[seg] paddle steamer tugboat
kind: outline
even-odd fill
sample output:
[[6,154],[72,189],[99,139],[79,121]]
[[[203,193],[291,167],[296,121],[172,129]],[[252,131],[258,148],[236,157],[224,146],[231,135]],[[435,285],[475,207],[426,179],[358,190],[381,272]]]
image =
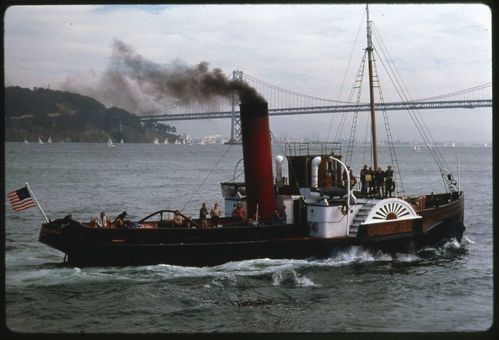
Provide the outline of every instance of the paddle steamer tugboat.
[[[175,225],[173,210],[159,210],[132,224],[134,228],[96,228],[73,219],[69,216],[42,224],[38,240],[66,254],[71,265],[132,265],[161,263],[194,266],[216,265],[230,261],[260,258],[294,258],[329,257],[334,251],[353,246],[362,246],[389,252],[411,252],[426,246],[436,246],[453,238],[460,241],[463,235],[464,196],[450,172],[440,167],[447,191],[443,193],[414,196],[400,195],[396,197],[368,197],[361,192],[351,189],[349,174],[338,143],[290,143],[285,146],[286,154],[275,157],[275,177],[273,170],[267,103],[259,99],[244,101],[240,107],[245,182],[228,181],[221,184],[226,212],[230,212],[237,203],[243,205],[249,219],[239,221],[232,217],[221,217],[216,224],[203,229],[199,220],[183,216],[183,225]],[[372,167],[377,170],[377,152],[373,77],[374,65],[368,15],[368,46],[366,50],[368,60],[372,133]],[[286,206],[287,221],[279,223],[271,220],[274,210]],[[283,164],[287,160],[288,176],[283,176]]]

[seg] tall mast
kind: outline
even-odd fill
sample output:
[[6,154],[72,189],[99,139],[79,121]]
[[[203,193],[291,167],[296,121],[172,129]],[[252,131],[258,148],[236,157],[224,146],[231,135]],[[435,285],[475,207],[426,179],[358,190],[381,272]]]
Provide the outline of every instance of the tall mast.
[[368,61],[369,83],[370,98],[371,124],[372,146],[372,154],[373,170],[377,170],[378,166],[377,153],[376,132],[375,115],[374,89],[373,78],[373,63],[374,63],[372,51],[373,51],[371,36],[371,29],[370,25],[368,5],[366,3],[367,19],[367,43]]

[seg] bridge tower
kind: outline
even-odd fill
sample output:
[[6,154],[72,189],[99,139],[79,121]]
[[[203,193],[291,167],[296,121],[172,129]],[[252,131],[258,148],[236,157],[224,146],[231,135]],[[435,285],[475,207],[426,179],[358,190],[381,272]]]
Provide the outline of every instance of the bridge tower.
[[[236,115],[236,107],[238,99],[234,90],[232,96],[232,101],[231,124],[231,135],[229,140],[224,144],[241,144],[241,128],[240,117]],[[232,76],[234,81],[243,82],[243,72],[238,70],[234,70]]]

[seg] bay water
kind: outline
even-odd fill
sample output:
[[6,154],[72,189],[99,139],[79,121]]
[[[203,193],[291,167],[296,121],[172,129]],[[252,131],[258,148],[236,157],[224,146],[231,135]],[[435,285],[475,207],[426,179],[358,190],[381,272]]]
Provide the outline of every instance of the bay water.
[[[5,321],[9,330],[16,333],[181,333],[245,332],[256,333],[281,332],[450,332],[487,330],[493,323],[492,151],[490,147],[441,147],[441,151],[455,177],[459,171],[460,186],[465,194],[465,236],[462,242],[452,241],[437,249],[429,248],[414,254],[386,254],[353,247],[324,259],[260,259],[227,263],[219,266],[198,268],[167,265],[116,267],[73,267],[63,263],[64,254],[38,242],[38,232],[43,219],[36,207],[16,214],[5,201]],[[110,148],[104,143],[64,143],[44,144],[5,143],[5,192],[20,189],[27,181],[50,219],[60,218],[71,213],[76,220],[88,221],[102,211],[113,217],[125,210],[131,220],[139,219],[156,210],[180,208],[187,215],[196,216],[203,201],[210,207],[217,201],[223,206],[219,183],[240,175],[234,168],[242,157],[241,145],[177,145],[125,144]],[[414,152],[410,146],[397,146],[396,150],[405,193],[416,194],[444,191],[438,169],[428,151]],[[358,147],[351,163],[356,177],[366,160],[365,149]],[[391,161],[387,148],[380,147],[380,164],[385,168]],[[283,145],[273,145],[273,154],[285,154]]]

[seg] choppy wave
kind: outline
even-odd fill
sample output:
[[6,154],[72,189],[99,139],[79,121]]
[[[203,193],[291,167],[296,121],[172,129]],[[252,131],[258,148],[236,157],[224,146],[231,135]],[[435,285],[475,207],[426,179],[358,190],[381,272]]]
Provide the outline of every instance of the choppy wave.
[[345,267],[357,264],[384,263],[404,263],[409,264],[431,259],[448,258],[462,252],[467,244],[474,243],[466,237],[461,244],[454,239],[447,242],[439,248],[425,248],[415,254],[400,253],[390,254],[379,251],[374,251],[358,246],[354,246],[332,254],[329,258],[319,259],[270,259],[266,258],[231,262],[211,267],[193,267],[164,264],[132,267],[88,267],[84,268],[57,266],[22,271],[7,278],[7,285],[52,285],[74,283],[81,284],[95,282],[116,281],[139,282],[164,281],[182,281],[188,279],[206,279],[210,281],[203,286],[210,287],[237,285],[240,277],[269,277],[274,286],[280,285],[302,287],[319,286],[301,272],[318,268],[334,268]]

